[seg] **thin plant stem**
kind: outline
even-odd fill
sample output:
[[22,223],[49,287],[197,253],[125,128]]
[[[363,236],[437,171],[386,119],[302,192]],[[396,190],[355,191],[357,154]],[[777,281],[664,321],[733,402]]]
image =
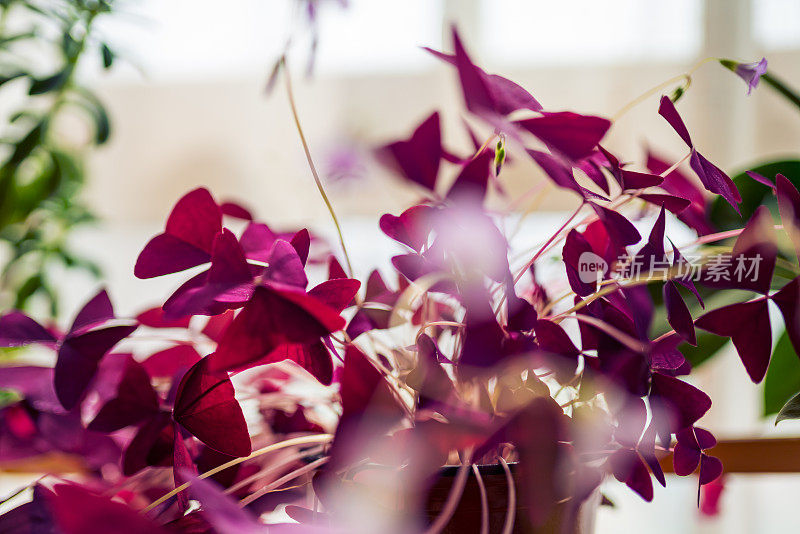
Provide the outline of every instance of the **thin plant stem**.
[[469,471],[469,465],[471,464],[472,450],[469,450],[456,475],[450,492],[440,513],[432,524],[425,532],[425,534],[436,534],[440,533],[450,520],[460,500],[463,493]]
[[224,490],[225,494],[233,493],[260,479],[264,478],[270,475],[292,463],[305,457],[319,452],[315,448],[293,454],[290,455],[275,465],[271,465],[237,482]]
[[646,91],[626,104],[621,108],[612,116],[611,121],[615,123],[624,115],[632,109],[653,95],[674,84],[682,81],[689,82],[691,78],[686,74],[680,74],[662,82]]
[[489,530],[489,518],[488,499],[486,490],[478,465],[472,464],[472,470],[476,478],[480,494],[481,508],[481,519],[480,534],[488,534]]
[[296,128],[298,132],[309,167],[319,192],[326,206],[335,226],[344,257],[348,268],[348,273],[352,278],[353,274],[352,264],[345,243],[342,230],[337,216],[323,185],[312,158],[309,147],[300,122],[292,88],[291,78],[288,66],[284,57],[283,62],[283,68],[288,100]]
[[591,316],[575,314],[563,318],[573,318],[577,320],[588,324],[605,332],[625,345],[632,350],[638,352],[646,352],[647,345],[629,335],[604,321]]
[[[314,434],[316,435],[303,436],[286,440],[272,444],[256,451],[246,457],[237,458],[216,467],[199,475],[197,479],[204,479],[209,477],[224,470],[249,460],[268,453],[288,447],[316,443],[327,443],[333,439],[333,434]],[[191,485],[191,481],[182,484],[164,495],[143,509],[142,512],[146,513],[153,509],[175,495],[186,489]]]
[[612,117],[612,122],[616,122],[624,115],[633,108],[644,101],[651,96],[676,83],[685,81],[687,89],[690,85],[692,80],[692,75],[701,67],[705,64],[711,61],[719,59],[715,57],[708,57],[699,61],[686,72],[682,74],[673,77],[651,88],[629,102],[617,111]]
[[508,487],[508,504],[502,534],[511,534],[514,526],[516,511],[516,493],[515,482],[509,467],[504,458],[500,457],[499,461],[503,467],[505,474]]
[[240,506],[244,507],[266,494],[280,487],[285,483],[313,470],[327,462],[329,458],[325,457],[316,460],[306,465],[287,474],[264,487],[249,495],[240,501]]

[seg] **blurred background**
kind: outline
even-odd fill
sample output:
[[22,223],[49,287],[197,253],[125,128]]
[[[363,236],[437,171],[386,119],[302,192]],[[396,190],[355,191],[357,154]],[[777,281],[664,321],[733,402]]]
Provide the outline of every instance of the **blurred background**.
[[[97,20],[96,34],[119,56],[111,69],[104,69],[100,53],[81,61],[77,75],[104,102],[113,128],[108,143],[87,153],[86,184],[80,197],[99,220],[70,236],[72,246],[98,263],[120,313],[132,313],[165,297],[177,281],[133,279],[134,258],[149,237],[160,230],[172,205],[187,190],[206,185],[218,199],[237,199],[275,228],[307,226],[332,237],[330,221],[311,178],[281,85],[269,97],[264,90],[273,64],[290,38],[297,105],[314,157],[341,218],[361,275],[390,257],[393,246],[376,231],[380,214],[401,211],[417,195],[371,160],[374,146],[405,136],[434,109],[442,110],[447,147],[466,149],[471,145],[462,125],[462,100],[453,70],[419,48],[450,49],[449,26],[455,22],[476,63],[524,85],[546,108],[610,116],[646,90],[685,71],[702,58],[717,56],[752,61],[767,56],[771,72],[800,87],[800,0],[357,0],[316,2],[317,51],[313,75],[303,76],[314,35],[303,4],[296,0],[141,0],[115,3],[115,13]],[[800,113],[783,99],[762,86],[749,97],[742,82],[713,62],[700,67],[679,107],[696,143],[708,158],[732,173],[774,157],[795,156],[800,152]],[[794,501],[800,492],[799,476],[728,476],[719,518],[700,517],[696,509],[696,481],[671,479],[666,490],[657,487],[655,502],[647,505],[621,485],[611,484],[607,491],[618,507],[602,508],[597,532],[783,532],[800,528]],[[775,434],[771,421],[761,419],[761,391],[750,383],[735,355],[729,352],[702,368],[700,380],[716,402],[703,424],[722,437]],[[673,162],[686,154],[681,141],[657,113],[657,94],[627,113],[611,130],[606,146],[629,161],[642,161],[646,146]],[[64,318],[81,305],[96,282],[88,273],[60,273]],[[503,174],[512,194],[528,190],[542,177],[530,162],[519,160]],[[575,209],[575,197],[553,192],[540,206],[542,228],[556,227],[559,213]],[[0,103],[0,113],[7,118],[26,96],[25,88],[8,86]],[[85,124],[64,124],[64,136],[85,137]],[[786,422],[779,433],[800,434],[800,423]]]

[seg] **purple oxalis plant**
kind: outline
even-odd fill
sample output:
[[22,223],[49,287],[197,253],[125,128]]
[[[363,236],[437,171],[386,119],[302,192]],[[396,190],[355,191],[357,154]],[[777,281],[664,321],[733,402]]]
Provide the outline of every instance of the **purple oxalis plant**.
[[[673,164],[650,153],[638,169],[603,145],[611,120],[567,111],[549,111],[520,85],[476,66],[454,29],[452,54],[429,51],[456,69],[466,111],[490,131],[485,143],[469,128],[475,146],[469,154],[446,150],[439,112],[432,113],[407,137],[379,148],[381,160],[419,190],[423,200],[397,215],[383,214],[379,228],[404,251],[391,259],[394,273],[373,270],[361,285],[335,256],[317,251],[320,240],[305,230],[279,232],[258,221],[241,205],[217,202],[205,188],[189,192],[175,204],[162,233],[150,239],[138,257],[133,273],[144,280],[202,267],[161,304],[129,320],[116,319],[105,290],[89,301],[65,333],[13,310],[0,316],[0,346],[39,344],[54,351],[54,368],[9,364],[0,369],[0,387],[15,393],[0,409],[0,462],[58,453],[72,457],[81,476],[65,480],[54,474],[34,484],[31,500],[0,517],[1,531],[106,532],[111,521],[123,532],[267,532],[262,516],[283,504],[293,521],[270,525],[269,531],[352,531],[375,474],[390,472],[400,509],[405,531],[424,528],[425,493],[444,466],[459,465],[450,495],[457,503],[469,465],[500,464],[519,489],[518,499],[533,524],[545,524],[556,515],[572,520],[610,475],[651,501],[655,483],[667,485],[662,461],[672,452],[676,475],[698,474],[700,486],[717,480],[724,468],[712,454],[716,439],[697,424],[711,406],[711,398],[683,378],[692,370],[680,347],[698,344],[697,328],[731,339],[751,380],[761,382],[769,366],[772,339],[768,302],[776,303],[796,350],[800,349],[800,277],[787,278],[774,267],[784,257],[771,214],[762,207],[735,232],[716,233],[707,216],[710,199],[720,195],[737,210],[742,198],[733,180],[698,151],[672,99],[663,96],[658,111],[689,148],[686,157]],[[505,199],[499,172],[513,160],[531,159],[553,185],[578,196],[579,207],[554,234],[520,259],[512,253],[513,237],[500,222],[505,211],[489,207],[494,193]],[[800,193],[780,174],[775,184],[783,230],[795,239],[800,223]],[[721,308],[693,312],[705,304],[697,287],[756,295]],[[695,230],[699,238],[687,248],[674,246],[665,232],[668,215]],[[562,261],[559,280],[540,280],[536,265],[555,257]],[[753,89],[767,64],[735,69]],[[429,526],[434,532],[445,526],[456,508],[448,504]],[[669,326],[662,332],[654,328],[654,308],[664,306]],[[246,221],[239,236],[224,225],[230,217]],[[707,255],[703,246],[717,241],[725,254]],[[645,240],[637,228],[650,227]]]

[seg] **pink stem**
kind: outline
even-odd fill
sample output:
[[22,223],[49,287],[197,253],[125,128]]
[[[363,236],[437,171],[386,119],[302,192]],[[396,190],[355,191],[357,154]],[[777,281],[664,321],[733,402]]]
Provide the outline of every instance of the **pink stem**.
[[477,465],[472,464],[473,473],[475,474],[479,489],[481,502],[481,523],[480,534],[488,534],[489,524],[489,518],[488,499],[485,486],[479,469]]

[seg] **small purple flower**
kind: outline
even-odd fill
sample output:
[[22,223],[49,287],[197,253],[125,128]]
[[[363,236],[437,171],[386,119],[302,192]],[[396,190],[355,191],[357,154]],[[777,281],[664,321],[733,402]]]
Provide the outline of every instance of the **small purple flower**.
[[757,87],[760,79],[762,75],[766,74],[768,64],[767,59],[763,57],[760,61],[748,63],[742,63],[725,59],[720,60],[720,64],[732,71],[746,82],[748,86],[747,94],[750,95],[753,89]]

